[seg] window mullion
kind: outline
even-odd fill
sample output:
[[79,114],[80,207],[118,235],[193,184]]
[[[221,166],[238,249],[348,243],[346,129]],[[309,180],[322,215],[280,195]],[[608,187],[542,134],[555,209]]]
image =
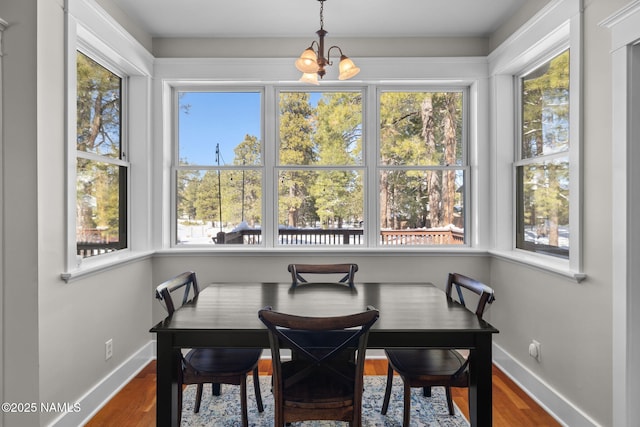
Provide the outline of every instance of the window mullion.
[[[278,145],[277,131],[278,127],[278,98],[276,88],[271,85],[265,86],[265,93],[263,103],[263,133],[264,137],[263,152],[264,165],[263,174],[263,221],[264,227],[262,227],[263,239],[263,244],[268,248],[273,248],[276,244],[278,228],[277,219],[278,204],[277,197],[277,173],[276,164]],[[267,117],[277,118],[274,120],[267,120]]]

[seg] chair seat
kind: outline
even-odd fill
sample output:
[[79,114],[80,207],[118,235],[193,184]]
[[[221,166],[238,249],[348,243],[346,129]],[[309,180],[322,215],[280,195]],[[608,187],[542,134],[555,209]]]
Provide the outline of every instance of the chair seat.
[[[449,349],[417,349],[388,349],[385,351],[388,359],[394,370],[402,377],[411,383],[414,379],[418,382],[422,382],[426,380],[433,382],[432,385],[438,385],[438,378],[442,376],[443,384],[451,384],[451,378],[464,364],[466,360],[460,353],[455,350]],[[467,381],[466,370],[459,375],[460,384],[464,385]]]
[[217,348],[197,348],[189,351],[184,357],[187,363],[198,373],[203,375],[210,374],[218,374],[226,376],[231,376],[245,374],[253,369],[257,364],[263,349],[239,349]]

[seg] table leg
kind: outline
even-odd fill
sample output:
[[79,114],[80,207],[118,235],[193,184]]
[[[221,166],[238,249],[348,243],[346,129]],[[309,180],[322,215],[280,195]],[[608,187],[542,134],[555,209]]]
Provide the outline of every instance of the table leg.
[[491,344],[492,338],[490,334],[478,334],[476,341],[477,347],[471,350],[470,357],[470,377],[469,400],[469,407],[470,423],[472,427],[492,427],[492,348]]
[[170,334],[157,334],[157,366],[156,407],[156,426],[179,426],[179,420],[178,401],[180,392],[177,380],[177,372],[175,368],[179,359],[179,350],[172,347],[172,340]]

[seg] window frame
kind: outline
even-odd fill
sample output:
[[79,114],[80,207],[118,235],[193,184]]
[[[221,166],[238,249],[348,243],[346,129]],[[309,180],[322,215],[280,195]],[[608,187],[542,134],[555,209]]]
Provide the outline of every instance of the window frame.
[[[382,94],[392,92],[430,92],[434,93],[457,92],[462,93],[462,120],[463,128],[461,132],[462,144],[461,165],[386,165],[382,163],[380,153],[380,138],[379,131],[375,138],[376,146],[375,154],[376,158],[376,179],[379,187],[379,178],[382,170],[398,170],[413,171],[413,170],[442,172],[451,170],[463,172],[463,185],[468,188],[464,190],[463,199],[464,213],[463,217],[464,231],[464,241],[462,245],[434,245],[417,247],[470,247],[473,227],[470,223],[470,213],[474,208],[470,203],[470,189],[472,188],[470,160],[469,154],[471,150],[470,146],[471,140],[469,132],[471,127],[470,118],[472,114],[470,101],[472,89],[470,85],[455,86],[451,85],[410,88],[384,85],[377,88],[376,102],[380,105]],[[379,191],[377,191],[377,206],[375,220],[377,231],[380,232],[380,208]],[[383,245],[377,238],[379,247],[386,248],[394,248],[389,245]],[[376,123],[379,130],[380,119],[378,114]]]
[[[582,250],[582,207],[581,200],[583,191],[582,150],[582,107],[581,103],[583,66],[582,61],[582,15],[579,0],[568,0],[546,7],[535,17],[489,56],[489,63],[492,85],[491,111],[493,116],[492,125],[492,147],[494,166],[492,231],[495,237],[495,243],[490,253],[496,257],[541,269],[578,282],[587,277],[583,271]],[[570,56],[569,96],[570,114],[569,123],[570,147],[567,153],[570,165],[569,176],[569,222],[571,230],[570,254],[566,259],[516,248],[516,164],[519,160],[520,126],[519,119],[518,78],[567,49]],[[512,224],[508,228],[503,224]]]
[[75,53],[81,53],[94,62],[116,76],[120,78],[120,99],[119,136],[120,140],[119,149],[120,153],[118,158],[108,156],[86,151],[81,151],[76,148],[75,160],[77,166],[77,161],[81,158],[87,160],[103,163],[121,168],[125,168],[125,172],[121,178],[124,182],[119,181],[119,238],[124,237],[125,241],[120,243],[120,247],[108,252],[87,257],[82,257],[77,254],[79,262],[84,262],[84,260],[97,256],[103,256],[113,252],[123,251],[128,249],[130,244],[129,239],[129,198],[130,190],[129,186],[130,178],[130,170],[131,164],[128,160],[129,145],[128,130],[129,123],[128,104],[129,104],[128,77],[122,70],[116,69],[105,59],[101,57],[96,57],[94,52],[88,53],[81,43]]
[[[571,234],[569,249],[566,256],[562,255],[553,255],[544,250],[528,249],[519,246],[519,239],[524,235],[524,223],[520,223],[520,216],[517,210],[522,201],[521,188],[519,184],[520,179],[518,170],[526,166],[547,164],[564,157],[568,159],[570,174],[571,168],[570,157],[573,135],[569,133],[569,145],[566,150],[558,152],[529,157],[524,157],[522,132],[523,125],[523,108],[522,101],[523,78],[530,73],[545,65],[566,52],[569,52],[569,61],[572,59],[569,45],[565,48],[561,45],[549,51],[541,58],[523,71],[514,76],[514,84],[516,124],[517,133],[514,139],[515,148],[514,152],[513,173],[515,186],[514,197],[514,224],[515,228],[514,245],[515,250],[547,256],[555,256],[561,259],[569,259],[571,250]],[[569,128],[571,128],[572,112],[573,107],[571,103],[572,82],[569,78]],[[572,64],[569,62],[569,73],[571,73]],[[571,199],[568,207],[571,212]],[[526,245],[524,238],[521,245]],[[570,180],[569,187],[573,191]]]
[[[363,217],[368,218],[367,206],[370,195],[366,193],[369,160],[367,154],[371,150],[367,142],[368,136],[367,124],[368,118],[366,106],[368,97],[368,92],[365,86],[359,85],[346,85],[335,87],[324,86],[320,88],[312,88],[306,86],[274,85],[274,107],[276,111],[275,130],[273,174],[274,184],[270,192],[275,198],[272,206],[271,213],[274,217],[271,226],[270,240],[266,241],[267,247],[275,249],[287,249],[300,248],[300,245],[289,245],[281,244],[278,231],[279,223],[279,188],[278,183],[280,171],[301,171],[319,172],[328,171],[361,171],[363,191]],[[362,144],[361,164],[345,165],[336,164],[332,165],[299,165],[282,163],[280,159],[280,142],[279,133],[281,116],[278,107],[281,94],[294,92],[315,93],[323,94],[328,93],[360,93],[362,97],[362,123],[361,146]],[[347,248],[355,250],[369,247],[369,238],[367,232],[363,230],[363,243],[359,245],[354,245]],[[318,244],[310,245],[313,249],[324,250],[339,247],[338,245],[327,245]]]
[[[206,85],[197,85],[177,86],[172,88],[171,92],[172,104],[171,102],[172,115],[175,121],[174,126],[171,162],[171,201],[172,205],[171,228],[171,235],[170,239],[172,247],[180,248],[211,247],[210,245],[186,244],[181,246],[178,242],[178,223],[177,188],[178,172],[187,170],[210,171],[231,171],[235,170],[260,171],[264,189],[265,175],[265,169],[266,143],[264,118],[266,117],[265,110],[265,88],[258,85],[237,85],[231,84],[227,86],[216,85],[214,88]],[[260,128],[261,152],[262,164],[245,166],[232,164],[224,165],[216,165],[212,164],[206,165],[195,164],[191,165],[181,165],[180,160],[179,131],[179,114],[176,110],[177,105],[179,109],[179,92],[207,92],[230,93],[260,93]],[[265,202],[263,196],[262,205],[262,218],[265,219]],[[262,234],[262,244],[257,246],[263,247],[265,238]],[[266,229],[262,228],[263,234]]]
[[[153,71],[153,56],[132,37],[120,29],[112,18],[104,13],[98,5],[84,0],[70,0],[66,11],[66,44],[65,48],[66,92],[65,106],[66,114],[65,136],[66,140],[66,164],[65,173],[66,185],[65,204],[66,226],[66,256],[61,279],[68,282],[95,272],[112,268],[127,261],[149,256],[152,252],[152,237],[150,221],[152,211],[150,198],[152,178],[151,126],[149,122],[151,111],[151,87]],[[77,92],[76,57],[78,50],[106,68],[123,78],[121,138],[127,143],[122,148],[127,157],[118,164],[127,164],[126,201],[126,218],[127,248],[83,259],[76,255],[76,167],[77,151],[76,122]]]
[[[411,82],[325,85],[319,89],[285,83],[251,83],[243,84],[236,81],[200,81],[196,83],[182,81],[164,83],[167,96],[163,105],[171,120],[171,144],[169,213],[170,217],[168,246],[179,251],[188,250],[251,252],[257,250],[314,252],[344,250],[352,252],[378,250],[391,252],[414,251],[456,251],[469,250],[483,240],[475,236],[471,237],[474,227],[472,220],[476,208],[471,205],[471,192],[478,188],[472,172],[471,155],[471,128],[478,123],[472,123],[472,117],[477,116],[473,101],[478,99],[477,82],[468,80],[458,82],[416,81]],[[177,240],[177,170],[184,169],[177,164],[179,160],[178,121],[178,92],[201,91],[240,92],[261,90],[263,94],[263,141],[262,145],[263,171],[263,214],[262,243],[254,245],[179,244]],[[364,192],[364,241],[362,245],[283,245],[278,243],[277,189],[278,171],[292,169],[300,170],[363,170],[363,186],[371,190]],[[391,168],[413,170],[460,170],[464,175],[465,184],[464,205],[465,240],[462,245],[384,245],[376,238],[370,236],[379,236],[379,176],[380,170]],[[279,124],[278,103],[280,92],[359,92],[363,95],[362,152],[362,164],[338,166],[305,166],[279,164]],[[450,91],[462,93],[463,124],[461,165],[417,166],[386,166],[381,164],[379,154],[379,116],[380,94],[384,92],[427,92],[440,93]],[[218,169],[217,165],[206,169]],[[234,166],[219,167],[225,169]]]

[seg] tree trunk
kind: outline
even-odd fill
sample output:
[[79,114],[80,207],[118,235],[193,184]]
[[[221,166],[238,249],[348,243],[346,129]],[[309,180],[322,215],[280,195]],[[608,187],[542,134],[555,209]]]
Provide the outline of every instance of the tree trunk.
[[[426,147],[427,157],[432,157],[436,150],[436,145],[434,129],[433,106],[433,100],[431,95],[426,96],[421,105],[421,116],[423,125],[422,134]],[[440,225],[441,198],[440,187],[440,180],[438,174],[434,172],[428,172],[428,185],[429,217],[430,227],[436,227]]]
[[[453,93],[446,94],[446,103],[445,101],[446,113],[444,119],[444,131],[445,165],[454,165],[456,161],[457,134],[456,121],[456,100],[457,94]],[[455,171],[449,170],[443,172],[442,183],[442,221],[444,225],[454,224],[454,210],[456,190],[455,177]]]

